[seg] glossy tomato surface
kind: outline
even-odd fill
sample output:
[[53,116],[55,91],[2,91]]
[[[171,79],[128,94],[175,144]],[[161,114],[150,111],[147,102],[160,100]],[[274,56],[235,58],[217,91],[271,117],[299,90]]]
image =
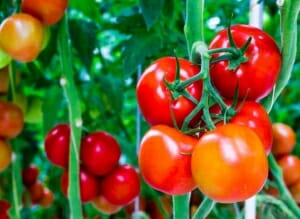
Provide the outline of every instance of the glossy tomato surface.
[[44,38],[44,28],[42,24],[39,20],[32,16],[28,14],[22,13],[18,13],[12,15],[4,20],[1,24],[0,29],[0,46],[2,50],[16,60],[23,62],[28,62],[32,61],[37,58],[41,50]]
[[48,208],[49,207],[53,204],[54,200],[54,196],[53,192],[49,189],[45,187],[44,186],[43,191],[42,197],[38,202],[38,204],[44,208]]
[[300,160],[297,156],[290,154],[286,155],[284,155],[280,158],[278,160],[278,165],[282,168],[282,172],[284,181],[287,186],[291,186],[299,181],[300,181]]
[[226,124],[228,125],[218,126],[215,130],[205,133],[196,145],[192,154],[192,173],[198,187],[203,193],[213,200],[223,203],[230,203],[243,201],[254,195],[262,189],[268,175],[268,162],[264,148],[258,136],[249,128],[244,126],[233,124]]
[[[229,61],[220,61],[212,65],[210,72],[213,85],[214,85],[223,97],[231,99],[234,97],[236,87],[239,86],[238,95],[240,99],[244,99],[246,97],[250,100],[258,100],[270,93],[277,79],[281,66],[281,55],[278,47],[272,38],[260,29],[246,25],[233,25],[231,28],[231,32],[235,43],[239,48],[243,46],[250,36],[252,39],[245,53],[245,57],[249,60],[241,64],[238,68],[232,70],[228,69]],[[227,31],[227,29],[224,29],[217,34],[209,46],[210,49],[225,48],[230,47]],[[218,53],[215,57],[222,55]]]
[[53,0],[49,1],[41,0],[22,0],[21,5],[21,11],[29,14],[35,17],[41,21],[44,25],[49,26],[54,24],[58,22],[62,17],[63,16],[68,4],[68,0]]
[[163,125],[157,125],[150,128],[150,129],[144,136],[141,142],[139,153],[139,165],[141,173],[145,181],[152,187],[160,191],[170,195],[180,195],[191,191],[196,187],[191,171],[191,153],[198,140],[198,139],[184,134],[174,128]]
[[1,139],[0,140],[0,172],[4,171],[10,164],[12,159],[12,151],[11,147],[8,143]]
[[81,146],[80,156],[82,163],[86,168],[90,172],[96,175],[104,175],[108,173],[114,169],[118,164],[119,159],[121,155],[121,149],[119,144],[117,140],[110,134],[106,132],[102,131],[98,131],[91,133],[86,136],[82,139]]
[[[172,95],[170,91],[166,86],[164,81],[174,82],[176,73],[176,59],[173,57],[163,57],[153,62],[143,73],[138,82],[136,90],[138,103],[141,112],[147,122],[151,125],[163,124],[173,126],[172,114],[173,114],[179,127],[181,126],[186,116],[195,108],[195,104],[181,95],[177,100],[172,99]],[[190,78],[197,74],[200,70],[199,67],[187,60],[183,59],[179,59],[180,71],[180,78],[182,81]],[[202,92],[202,81],[198,80],[197,82],[193,83],[185,90],[198,101],[200,99]]]
[[33,165],[31,165],[27,167],[22,170],[22,181],[24,185],[28,187],[34,184],[38,179],[39,174],[39,170],[37,166]]
[[136,171],[130,164],[125,164],[117,167],[103,178],[100,183],[101,185],[101,192],[104,198],[109,202],[115,205],[126,205],[132,202],[136,198],[138,197],[141,188],[140,181],[139,177]]
[[61,167],[67,167],[68,165],[69,156],[70,140],[70,128],[68,124],[59,124],[55,126],[46,134],[45,141],[44,143],[46,155],[49,160],[50,161],[54,164]]

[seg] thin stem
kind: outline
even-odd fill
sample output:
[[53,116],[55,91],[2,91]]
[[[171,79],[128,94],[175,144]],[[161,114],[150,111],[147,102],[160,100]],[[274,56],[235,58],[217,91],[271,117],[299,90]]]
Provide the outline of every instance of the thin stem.
[[187,193],[187,194],[175,196],[173,196],[173,213],[174,219],[189,219],[189,205],[191,193]]
[[12,180],[11,178],[12,184],[12,208],[10,208],[9,213],[10,217],[16,219],[21,219],[20,209],[19,209],[21,202],[20,198],[22,193],[21,185],[22,181],[21,176],[21,165],[19,157],[17,154],[14,154],[13,156],[12,169],[12,176],[11,174]]
[[215,206],[216,202],[212,200],[207,197],[205,197],[198,209],[196,211],[193,217],[193,219],[205,219],[209,214],[213,208]]

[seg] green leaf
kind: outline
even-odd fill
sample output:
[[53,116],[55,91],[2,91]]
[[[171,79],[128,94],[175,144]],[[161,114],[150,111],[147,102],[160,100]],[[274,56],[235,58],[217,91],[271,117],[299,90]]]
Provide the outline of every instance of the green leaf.
[[161,13],[162,10],[165,2],[164,0],[140,0],[140,5],[143,15],[145,21],[147,26],[147,30],[148,28],[149,30],[156,21]]
[[81,12],[82,13],[86,16],[92,19],[98,20],[100,17],[100,11],[97,2],[93,0],[87,0],[83,1],[79,0],[71,0],[73,1],[69,1],[69,4],[70,8],[76,9],[76,10]]

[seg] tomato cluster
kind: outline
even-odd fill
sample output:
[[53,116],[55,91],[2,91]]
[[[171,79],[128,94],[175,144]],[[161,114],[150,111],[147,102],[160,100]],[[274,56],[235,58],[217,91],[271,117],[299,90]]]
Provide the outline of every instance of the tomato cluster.
[[[139,108],[147,123],[151,126],[142,139],[139,152],[139,164],[142,176],[148,184],[157,190],[170,195],[182,195],[197,188],[210,198],[218,202],[227,203],[242,201],[254,195],[262,189],[267,179],[268,173],[268,166],[267,155],[271,152],[272,144],[272,124],[268,114],[258,101],[270,93],[277,79],[281,66],[281,54],[274,40],[260,29],[246,25],[233,25],[229,29],[220,31],[212,41],[205,55],[200,56],[210,59],[209,67],[198,65],[182,58],[164,57],[153,62],[146,69],[137,83],[136,91]],[[266,62],[266,56],[271,61]]]
[[[140,182],[139,177],[134,167],[128,164],[119,164],[119,160],[121,155],[121,149],[117,140],[110,134],[104,131],[96,131],[87,134],[81,139],[80,156],[80,161],[81,161],[79,174],[80,192],[81,201],[84,203],[88,202],[92,202],[97,209],[112,213],[116,212],[122,207],[132,202],[138,195],[140,191]],[[45,138],[45,150],[47,157],[54,165],[65,168],[65,170],[61,177],[61,186],[63,193],[67,196],[69,173],[68,167],[70,144],[70,128],[68,124],[58,124],[51,129],[47,134]]]
[[46,1],[38,0],[22,0],[21,5],[21,12],[11,15],[2,21],[0,28],[0,68],[5,66],[10,62],[11,58],[21,62],[29,62],[35,60],[47,42],[48,39],[47,34],[46,27],[53,25],[61,19],[68,4],[67,0]]

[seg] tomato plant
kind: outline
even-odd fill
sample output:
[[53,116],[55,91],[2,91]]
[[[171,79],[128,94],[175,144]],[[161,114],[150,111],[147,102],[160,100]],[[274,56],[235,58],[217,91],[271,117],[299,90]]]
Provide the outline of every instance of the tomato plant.
[[62,17],[63,16],[68,4],[68,0],[54,0],[50,1],[34,0],[22,0],[21,4],[21,8],[22,12],[27,13],[39,19],[44,25],[49,26],[54,24],[58,22]]
[[289,154],[283,156],[278,159],[278,165],[282,168],[284,181],[288,187],[300,180],[300,160],[297,156]]
[[7,66],[11,61],[11,57],[8,55],[0,48],[0,69],[5,68],[5,66]]
[[104,175],[108,173],[114,169],[118,164],[121,153],[120,145],[114,137],[108,133],[103,131],[98,131],[89,134],[82,139],[81,143],[81,147],[80,156],[82,163],[86,168],[90,172],[96,175]]
[[[252,26],[244,25],[233,25],[230,29],[234,41],[237,47],[242,47],[250,37],[252,38],[249,45],[244,54],[246,61],[235,68],[231,68],[229,64],[234,61],[235,55],[240,59],[240,54],[233,54],[233,61],[226,60],[217,62],[211,66],[210,72],[213,85],[217,88],[221,95],[227,98],[232,99],[234,96],[236,88],[238,87],[238,97],[243,100],[246,96],[250,100],[258,100],[264,97],[271,92],[279,73],[281,66],[281,55],[278,47],[272,38],[260,29]],[[230,42],[227,30],[221,30],[212,41],[209,46],[210,49],[222,48],[226,48],[230,47]],[[217,54],[215,58],[220,56],[223,54]]]
[[8,102],[0,101],[0,137],[7,138],[13,138],[20,134],[23,129],[24,123],[23,114],[20,108],[16,105],[12,103]]
[[35,183],[28,187],[28,191],[30,199],[32,204],[36,204],[41,200],[43,196],[44,186],[40,181],[36,181]]
[[39,174],[39,170],[37,166],[33,165],[31,165],[27,167],[22,170],[22,181],[25,186],[29,187],[35,183],[38,179]]
[[0,172],[1,172],[7,168],[11,162],[12,158],[12,150],[10,145],[4,141],[5,140],[0,139]]
[[196,143],[197,143],[198,139],[184,134],[174,128],[163,125],[157,125],[150,128],[150,130],[144,135],[140,145],[139,156],[139,165],[142,176],[149,185],[158,190],[167,194],[176,195],[184,194],[191,191],[195,188],[195,183],[191,171],[191,154]]
[[242,201],[258,193],[262,188],[268,176],[268,164],[264,148],[258,136],[249,128],[244,126],[233,124],[229,124],[225,125],[219,126],[214,130],[204,134],[196,145],[192,153],[192,159],[191,163],[192,173],[198,187],[202,192],[210,198],[218,202],[227,203]]
[[113,204],[109,202],[106,198],[101,195],[99,195],[91,201],[91,202],[96,209],[105,214],[110,215],[116,213],[121,210],[122,206]]
[[55,126],[47,133],[44,144],[45,148],[45,151],[48,159],[54,164],[61,167],[67,167],[68,165],[69,157],[70,133],[70,128],[68,124],[59,124]]
[[297,181],[297,182],[289,187],[289,190],[291,194],[292,195],[294,200],[299,204],[300,202],[300,180]]
[[135,169],[129,164],[125,164],[117,167],[103,178],[100,183],[101,185],[101,191],[104,198],[109,202],[115,205],[126,205],[132,202],[136,198],[137,198],[140,192],[140,180],[138,175]]
[[41,50],[44,38],[44,28],[40,21],[30,15],[23,13],[18,13],[13,15],[12,15],[4,20],[1,24],[0,29],[0,46],[2,50],[13,58],[19,61],[23,62],[27,62],[32,61],[37,58]]
[[[178,126],[181,126],[185,118],[195,107],[195,103],[182,95],[174,98],[173,95],[167,87],[164,81],[178,83],[175,81],[176,77],[176,70],[180,71],[180,80],[185,80],[192,77],[200,72],[200,68],[187,60],[179,58],[178,60],[179,64],[179,70],[176,66],[176,59],[173,57],[163,57],[153,62],[143,73],[137,84],[136,91],[138,104],[142,114],[147,122],[151,125],[162,124],[172,126],[173,122],[172,115],[173,115]],[[194,98],[194,99],[199,100],[202,92],[202,81],[198,80],[197,82],[193,83],[186,88],[186,92]]]

